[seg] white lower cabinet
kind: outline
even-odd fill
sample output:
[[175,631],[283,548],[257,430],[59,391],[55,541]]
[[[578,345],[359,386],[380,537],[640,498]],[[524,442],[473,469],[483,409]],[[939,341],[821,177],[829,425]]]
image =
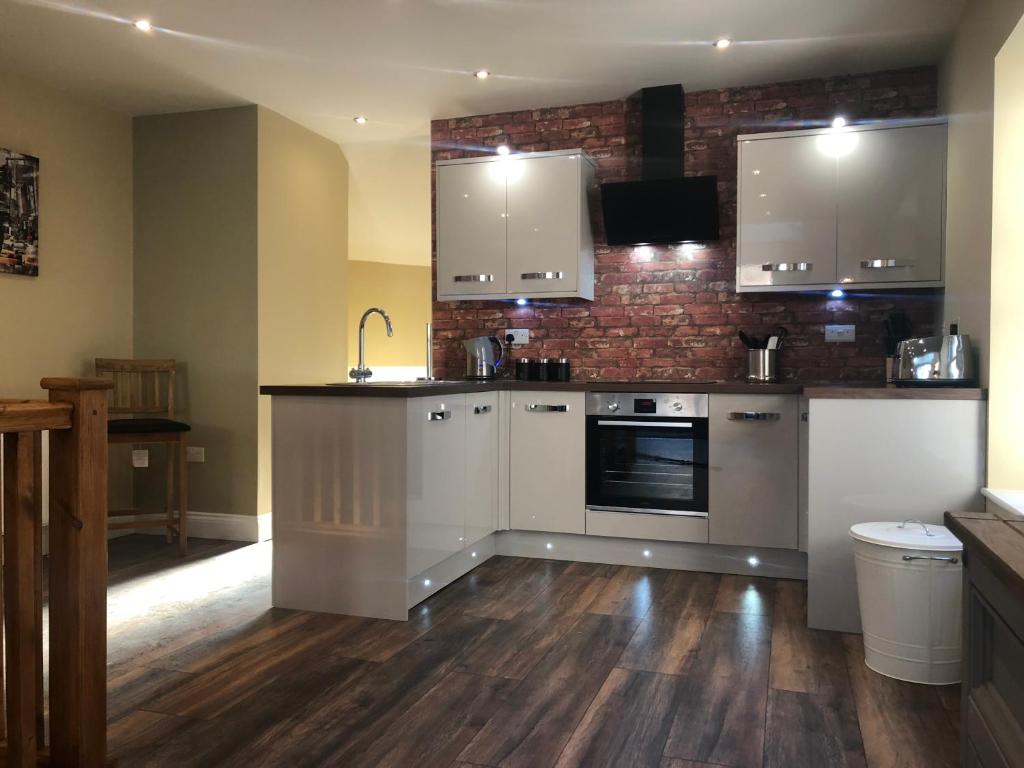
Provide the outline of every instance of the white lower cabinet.
[[465,546],[471,545],[495,531],[498,525],[499,473],[499,392],[493,391],[474,395],[466,395],[465,510]]
[[798,549],[799,505],[798,453],[799,397],[795,395],[756,395],[710,395],[709,402],[709,540],[712,544]]
[[413,576],[444,560],[462,549],[466,539],[466,399],[466,395],[459,394],[450,396],[409,399],[407,410],[407,574]]
[[580,392],[565,392],[513,391],[510,403],[510,498],[509,503],[510,529],[585,534],[585,394]]

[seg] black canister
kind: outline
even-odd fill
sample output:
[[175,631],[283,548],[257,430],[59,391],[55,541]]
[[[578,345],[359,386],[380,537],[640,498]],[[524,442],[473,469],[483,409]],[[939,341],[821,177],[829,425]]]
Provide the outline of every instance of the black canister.
[[538,381],[548,381],[548,368],[549,358],[540,358],[540,359],[532,362],[531,369],[531,380]]
[[533,361],[528,358],[519,358],[515,364],[515,379],[521,381],[525,381],[530,379],[531,365]]
[[555,382],[568,382],[570,379],[570,366],[568,358],[561,358],[557,359],[549,359],[546,366],[547,370],[547,380]]

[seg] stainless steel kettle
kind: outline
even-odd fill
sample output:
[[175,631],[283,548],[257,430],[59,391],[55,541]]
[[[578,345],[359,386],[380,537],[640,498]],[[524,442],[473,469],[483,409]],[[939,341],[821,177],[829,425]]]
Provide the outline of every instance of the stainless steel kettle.
[[[469,339],[463,341],[467,353],[466,364],[466,378],[474,380],[487,380],[495,378],[504,358],[504,349],[500,340],[493,336],[482,336]],[[499,354],[495,359],[495,345]]]

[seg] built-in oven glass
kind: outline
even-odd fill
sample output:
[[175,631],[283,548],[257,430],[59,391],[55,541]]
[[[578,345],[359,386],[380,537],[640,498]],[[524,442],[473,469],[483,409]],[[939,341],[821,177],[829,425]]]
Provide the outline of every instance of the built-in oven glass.
[[591,507],[682,514],[706,514],[708,509],[708,424],[706,419],[633,416],[587,416],[587,505]]

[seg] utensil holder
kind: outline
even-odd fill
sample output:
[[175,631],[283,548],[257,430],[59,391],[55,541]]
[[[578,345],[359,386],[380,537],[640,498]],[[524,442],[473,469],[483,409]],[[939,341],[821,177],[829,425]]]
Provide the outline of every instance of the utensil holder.
[[773,383],[778,380],[777,367],[777,349],[749,349],[748,354],[748,371],[746,380],[751,383]]

